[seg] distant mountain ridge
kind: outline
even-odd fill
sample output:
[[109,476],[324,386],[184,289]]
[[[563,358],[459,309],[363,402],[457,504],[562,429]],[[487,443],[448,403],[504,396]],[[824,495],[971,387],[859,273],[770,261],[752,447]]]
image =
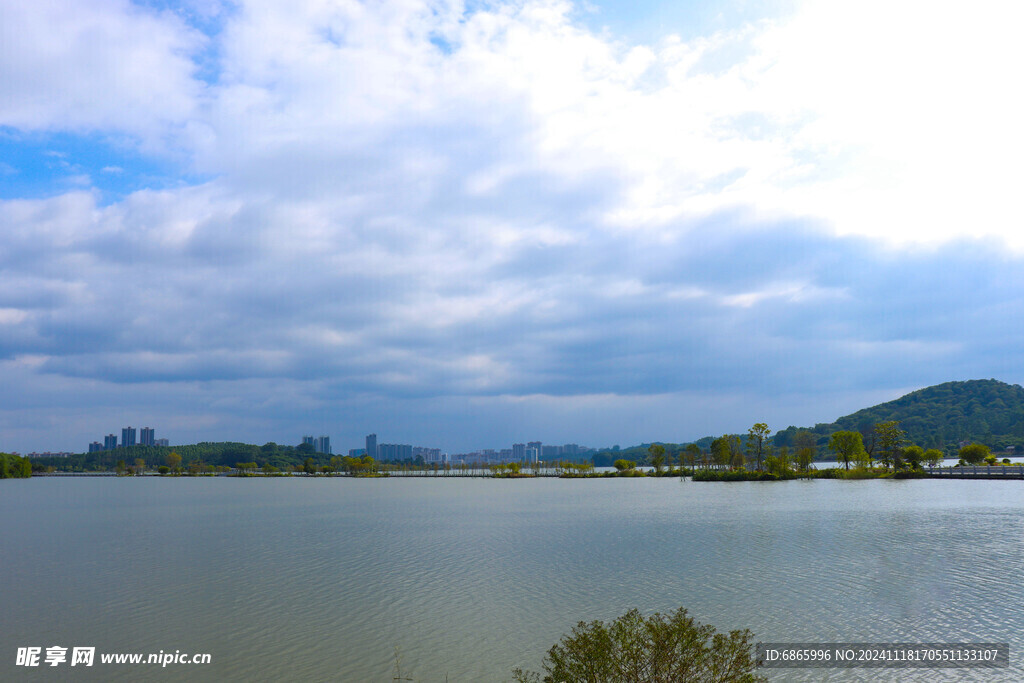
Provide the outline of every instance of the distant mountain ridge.
[[[954,449],[962,442],[980,442],[1000,451],[1013,447],[1024,447],[1024,387],[992,379],[947,382],[918,390],[891,401],[857,411],[827,424],[819,424],[807,429],[822,439],[839,430],[868,431],[875,423],[893,420],[898,421],[912,443],[927,448]],[[776,446],[792,445],[793,435],[802,429],[791,426],[775,435]]]

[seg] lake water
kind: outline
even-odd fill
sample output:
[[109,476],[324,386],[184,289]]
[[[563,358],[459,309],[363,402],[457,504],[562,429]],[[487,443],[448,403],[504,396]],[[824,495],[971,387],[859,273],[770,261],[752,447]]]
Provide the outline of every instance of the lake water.
[[[1010,670],[766,670],[772,681],[1024,680],[1024,481],[804,481],[720,484],[661,479],[568,480],[269,478],[51,478],[0,481],[0,554],[4,589],[0,595],[0,680],[87,680],[392,681],[397,647],[405,675],[416,681],[503,681],[515,665],[538,670],[543,653],[579,620],[611,619],[634,607],[647,613],[685,606],[696,619],[722,630],[749,627],[760,641],[1010,642]],[[98,652],[209,652],[211,665],[103,665],[30,669],[14,666],[18,646],[95,646]]]

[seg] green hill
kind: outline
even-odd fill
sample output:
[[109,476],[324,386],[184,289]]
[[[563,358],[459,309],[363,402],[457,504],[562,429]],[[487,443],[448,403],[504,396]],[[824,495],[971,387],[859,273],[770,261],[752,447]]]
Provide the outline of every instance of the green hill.
[[[1015,447],[1024,450],[1024,387],[990,379],[943,383],[912,392],[895,400],[864,409],[838,419],[834,423],[817,425],[806,429],[818,436],[820,444],[832,433],[840,430],[869,431],[875,423],[893,420],[898,421],[912,443],[924,447],[956,451],[961,442],[980,442],[999,452]],[[791,426],[775,435],[776,446],[792,445],[794,434],[801,429]]]

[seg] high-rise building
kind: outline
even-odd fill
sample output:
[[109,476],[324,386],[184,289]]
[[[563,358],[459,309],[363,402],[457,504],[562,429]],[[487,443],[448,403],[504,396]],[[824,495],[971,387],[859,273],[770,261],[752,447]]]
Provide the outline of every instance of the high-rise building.
[[114,434],[107,434],[104,439],[104,450],[112,450],[117,448],[118,446],[117,436]]
[[375,459],[383,461],[399,461],[412,459],[412,446],[403,444],[380,444],[376,446],[378,456]]
[[315,441],[313,435],[307,436],[302,436],[302,444],[307,444],[313,446],[315,452]]
[[140,439],[139,443],[142,445],[151,446],[155,446],[155,434],[153,428],[145,427],[140,429]]
[[91,453],[98,452],[103,450],[103,446],[99,441],[94,441],[89,444],[88,452]]
[[532,447],[527,447],[525,450],[525,458],[526,462],[534,463],[538,462],[539,458],[539,449]]
[[121,446],[124,447],[134,446],[136,443],[137,430],[130,426],[122,429],[122,433]]
[[512,445],[512,457],[514,461],[521,462],[525,460],[525,455],[526,445],[522,443],[517,443]]
[[162,438],[160,439],[155,439],[154,445],[157,446],[161,446],[165,447],[169,446],[169,440],[166,438]]
[[316,438],[313,445],[315,452],[323,454],[331,454],[330,436],[321,436]]
[[376,460],[377,458],[377,434],[371,434],[366,436],[366,455],[368,455]]

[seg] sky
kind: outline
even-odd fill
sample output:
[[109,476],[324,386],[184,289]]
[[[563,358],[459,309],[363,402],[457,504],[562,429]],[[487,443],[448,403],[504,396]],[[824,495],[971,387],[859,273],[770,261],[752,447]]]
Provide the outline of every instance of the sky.
[[688,2],[341,0],[41,0],[0,5],[0,451],[77,451],[126,425],[152,427],[173,444],[213,441],[299,443],[303,434],[330,435],[335,453],[363,446],[363,436],[460,452],[532,440],[600,446],[686,441],[766,423],[775,430],[824,422],[934,383],[981,378],[1022,381],[1024,120],[1019,75],[1024,46],[1016,34],[1024,8],[1007,2]]

